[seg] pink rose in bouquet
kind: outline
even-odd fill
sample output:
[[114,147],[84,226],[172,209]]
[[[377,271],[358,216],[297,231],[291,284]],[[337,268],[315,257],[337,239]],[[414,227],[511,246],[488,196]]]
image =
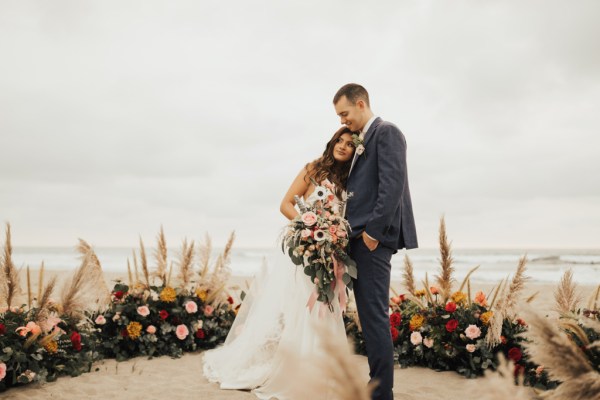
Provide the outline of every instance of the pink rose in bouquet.
[[303,214],[302,213],[301,219],[304,224],[309,227],[314,225],[317,221],[317,215],[313,212],[310,211]]
[[417,331],[415,331],[411,333],[410,339],[411,343],[416,346],[422,343],[423,339],[421,333]]
[[181,324],[177,326],[176,331],[176,335],[178,339],[183,340],[189,335],[189,331],[186,325],[182,324]]
[[213,314],[214,310],[214,308],[210,305],[206,305],[204,308],[204,315],[208,317],[209,317]]
[[185,308],[187,313],[192,314],[197,312],[198,310],[198,308],[196,302],[192,301],[189,301],[185,303]]
[[141,316],[145,317],[149,315],[150,313],[150,311],[148,307],[146,306],[141,306],[137,308],[137,313]]
[[481,332],[480,328],[475,325],[471,324],[465,330],[465,335],[470,339],[475,339],[481,336]]
[[156,327],[154,325],[150,325],[146,328],[146,332],[150,334],[152,334],[156,333]]

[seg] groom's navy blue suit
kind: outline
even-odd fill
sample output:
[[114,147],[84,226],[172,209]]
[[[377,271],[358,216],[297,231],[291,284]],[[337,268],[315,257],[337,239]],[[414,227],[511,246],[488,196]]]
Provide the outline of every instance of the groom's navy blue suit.
[[[399,129],[391,123],[375,118],[364,137],[364,153],[356,157],[347,182],[347,190],[350,196],[348,200],[346,214],[352,229],[350,244],[350,252],[358,267],[358,279],[353,283],[356,302],[367,350],[371,379],[377,381],[378,385],[373,394],[373,399],[382,400],[392,400],[393,374],[394,365],[393,350],[389,319],[389,292],[392,254],[403,248],[409,249],[418,247],[416,231],[408,182],[405,138]],[[361,236],[363,232],[380,242],[378,246],[373,252],[367,248]]]

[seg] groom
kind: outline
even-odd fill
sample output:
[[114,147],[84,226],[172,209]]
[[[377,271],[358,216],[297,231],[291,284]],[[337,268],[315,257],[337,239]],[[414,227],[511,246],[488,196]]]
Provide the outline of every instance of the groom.
[[351,167],[347,183],[348,200],[346,214],[352,229],[350,244],[350,254],[358,266],[358,278],[354,283],[354,290],[358,312],[366,345],[371,379],[378,383],[373,395],[373,400],[392,400],[394,360],[389,318],[389,292],[392,254],[403,248],[410,249],[418,247],[415,225],[408,182],[405,138],[396,126],[375,116],[370,108],[368,92],[361,85],[350,83],[339,89],[333,100],[336,112],[342,123],[359,135],[359,141]]

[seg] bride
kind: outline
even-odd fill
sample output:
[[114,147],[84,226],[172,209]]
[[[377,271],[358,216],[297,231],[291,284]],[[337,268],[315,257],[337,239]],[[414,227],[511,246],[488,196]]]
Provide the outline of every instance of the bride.
[[[303,356],[309,356],[318,351],[319,338],[314,329],[314,322],[327,326],[341,340],[346,341],[345,329],[337,293],[341,288],[337,287],[332,311],[319,312],[320,307],[307,308],[307,301],[316,288],[301,267],[296,267],[289,258],[279,249],[268,258],[268,263],[254,281],[241,307],[223,346],[206,352],[203,357],[203,371],[208,380],[220,383],[221,389],[251,389],[259,399],[287,399],[285,379],[277,374],[280,369],[286,349],[292,350]],[[299,214],[294,205],[294,196],[300,196],[310,203],[315,201],[313,181],[319,183],[327,179],[335,185],[336,198],[341,199],[346,183],[355,149],[351,131],[346,127],[342,127],[333,135],[321,157],[306,165],[294,180],[282,201],[280,210],[287,219],[292,220]]]

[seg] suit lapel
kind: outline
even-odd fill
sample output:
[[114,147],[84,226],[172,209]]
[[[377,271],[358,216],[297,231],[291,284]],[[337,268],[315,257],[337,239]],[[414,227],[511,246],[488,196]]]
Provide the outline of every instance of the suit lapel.
[[[365,152],[368,141],[373,137],[373,133],[376,128],[382,121],[381,117],[377,117],[373,122],[366,133],[363,139],[363,145],[365,148]],[[349,177],[355,165],[358,160],[359,155],[355,152],[350,169],[349,173]]]
[[373,132],[382,121],[381,117],[377,117],[373,122],[365,135],[364,139],[364,143],[365,149],[370,140],[373,136]]

